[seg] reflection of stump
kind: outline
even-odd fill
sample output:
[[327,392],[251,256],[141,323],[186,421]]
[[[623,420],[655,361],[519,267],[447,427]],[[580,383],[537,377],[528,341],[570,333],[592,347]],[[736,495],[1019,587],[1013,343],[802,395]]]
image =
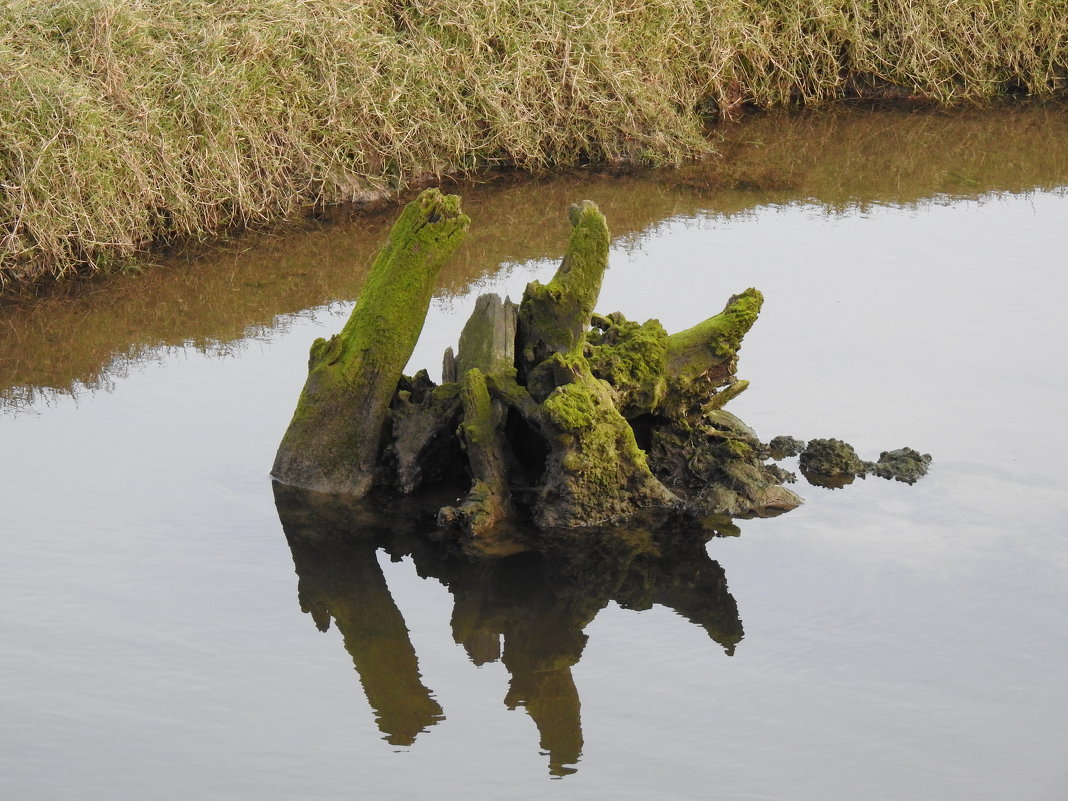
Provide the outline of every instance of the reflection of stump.
[[[420,498],[355,500],[275,485],[276,503],[297,571],[299,604],[324,632],[333,620],[342,634],[379,725],[390,744],[410,744],[419,733],[443,718],[442,711],[419,676],[418,661],[402,617],[386,585],[376,549],[381,547],[395,560],[410,556],[419,577],[440,581],[453,597],[452,636],[476,665],[500,661],[511,675],[504,701],[509,709],[524,708],[537,726],[540,747],[548,754],[550,772],[558,777],[574,772],[583,747],[579,690],[572,671],[585,649],[588,625],[612,600],[625,609],[639,610],[662,604],[700,627],[730,655],[744,634],[737,606],[728,589],[724,571],[705,548],[712,528],[722,535],[738,533],[725,519],[695,525],[656,514],[629,520],[626,529],[610,528],[549,532],[537,542],[539,551],[498,559],[463,559],[452,545],[424,538],[418,521],[427,519]],[[627,697],[615,699],[625,709]]]
[[442,709],[422,680],[417,658],[405,621],[390,592],[376,555],[376,541],[371,535],[377,528],[361,531],[353,528],[353,520],[343,506],[335,510],[322,498],[318,507],[299,492],[280,490],[276,484],[276,504],[293,557],[298,578],[298,597],[301,610],[310,614],[320,630],[325,632],[333,620],[350,655],[380,731],[388,742],[395,745],[412,745],[417,735],[444,718]]

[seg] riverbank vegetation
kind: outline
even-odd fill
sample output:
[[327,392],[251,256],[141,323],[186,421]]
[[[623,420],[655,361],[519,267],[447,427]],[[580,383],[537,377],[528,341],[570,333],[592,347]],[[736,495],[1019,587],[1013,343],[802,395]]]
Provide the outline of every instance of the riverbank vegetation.
[[1068,0],[761,0],[485,0],[454,4],[438,0],[236,0],[224,4],[205,0],[11,0],[0,8],[0,177],[0,284],[121,268],[155,247],[305,212],[327,204],[374,198],[445,175],[499,167],[527,169],[591,163],[669,164],[710,151],[703,124],[749,106],[769,108],[854,96],[969,103],[1011,94],[1045,97],[1062,94],[1068,82]]
[[[1068,188],[1068,105],[1017,103],[982,109],[864,110],[842,106],[803,112],[768,112],[716,127],[713,141],[723,158],[698,160],[680,167],[619,174],[572,170],[536,176],[515,172],[492,181],[464,182],[451,188],[462,196],[474,229],[438,275],[439,299],[447,305],[507,266],[563,257],[562,209],[576,197],[594,199],[609,218],[616,248],[644,248],[668,219],[690,217],[733,228],[765,205],[813,204],[829,215],[875,206],[922,206],[966,199],[974,203],[996,202],[1000,195]],[[0,411],[22,408],[51,395],[90,393],[110,387],[136,366],[172,348],[192,347],[216,355],[232,354],[250,340],[275,336],[312,308],[359,297],[368,267],[389,231],[391,217],[340,205],[329,218],[239,237],[220,247],[192,248],[139,274],[59,283],[33,296],[0,304]]]

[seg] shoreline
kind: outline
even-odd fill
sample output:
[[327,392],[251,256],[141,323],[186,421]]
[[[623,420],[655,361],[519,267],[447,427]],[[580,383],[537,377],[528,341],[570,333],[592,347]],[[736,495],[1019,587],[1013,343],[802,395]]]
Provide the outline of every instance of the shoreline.
[[83,3],[18,0],[0,10],[0,72],[10,92],[0,103],[0,284],[24,286],[79,274],[120,272],[177,243],[216,241],[237,230],[260,227],[340,203],[389,200],[448,176],[471,177],[502,169],[534,172],[584,166],[624,169],[679,164],[712,153],[704,125],[755,109],[805,108],[853,97],[887,103],[980,104],[1007,97],[1062,98],[1068,86],[1068,0],[1007,6],[1003,16],[979,0],[944,5],[928,0],[887,0],[867,7],[843,0],[766,4],[696,0],[635,6],[618,0],[555,1],[516,7],[490,0],[469,4],[371,0],[356,11],[340,0],[239,2],[222,9],[207,0],[157,0],[132,7],[117,0]]
[[[803,142],[813,120],[826,120],[830,129],[835,127],[834,119],[866,117],[885,118],[889,130],[906,130],[903,119],[941,119],[949,121],[984,118],[1017,128],[1010,120],[1048,114],[1068,120],[1068,98],[998,100],[982,106],[944,106],[928,102],[853,98],[800,108],[750,110],[710,126],[706,132],[707,141],[716,149],[710,155],[667,167],[650,167],[632,163],[550,167],[538,170],[497,168],[480,173],[427,177],[402,189],[384,190],[378,194],[316,206],[308,205],[291,215],[259,221],[177,241],[152,244],[136,252],[116,270],[76,269],[58,277],[48,273],[23,281],[10,277],[0,284],[0,308],[66,296],[75,297],[102,287],[107,279],[138,275],[154,269],[181,269],[181,264],[210,261],[214,255],[240,251],[264,241],[363,219],[374,229],[391,220],[397,209],[431,184],[460,195],[479,187],[479,192],[514,186],[535,186],[544,181],[576,179],[615,180],[619,179],[664,180],[668,186],[688,187],[702,193],[743,189],[759,193],[790,194],[797,182],[792,152],[807,151],[801,159],[811,171],[815,150],[826,147],[835,153],[841,145],[833,141]],[[897,158],[914,159],[913,148],[893,146]],[[971,195],[972,185],[971,178],[959,184],[959,190]],[[768,135],[782,131],[782,141],[769,142]],[[995,136],[978,132],[988,126],[982,125],[968,136]],[[844,146],[855,157],[856,143]],[[758,141],[749,141],[755,127]],[[935,147],[946,147],[938,137]],[[830,184],[828,177],[816,181]]]

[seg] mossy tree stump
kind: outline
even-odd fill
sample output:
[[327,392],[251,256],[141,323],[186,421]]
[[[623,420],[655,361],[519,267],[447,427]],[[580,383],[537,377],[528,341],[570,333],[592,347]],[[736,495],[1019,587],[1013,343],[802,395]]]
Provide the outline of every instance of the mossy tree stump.
[[514,519],[527,520],[540,529],[590,526],[624,519],[651,507],[695,515],[767,516],[795,507],[801,499],[781,485],[788,475],[764,462],[768,451],[746,425],[720,407],[747,387],[736,375],[739,345],[760,311],[762,296],[753,288],[731,298],[722,312],[688,330],[670,336],[656,320],[635,324],[618,313],[602,316],[593,312],[608,261],[610,237],[603,214],[589,200],[570,208],[571,232],[564,260],[549,284],[530,283],[518,307],[493,295],[481,297],[460,339],[458,352],[445,351],[442,386],[433,385],[424,370],[411,379],[400,374],[422,325],[437,269],[467,226],[454,200],[425,192],[401,217],[350,320],[340,336],[313,346],[308,382],[276,461],[274,474],[285,483],[361,495],[375,482],[407,494],[453,475],[469,476],[467,495],[439,511],[438,524],[478,536]]

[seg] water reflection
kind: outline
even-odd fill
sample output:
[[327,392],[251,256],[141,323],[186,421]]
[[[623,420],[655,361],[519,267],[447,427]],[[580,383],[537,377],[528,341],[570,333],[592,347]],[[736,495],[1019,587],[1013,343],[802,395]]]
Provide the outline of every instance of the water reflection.
[[706,554],[705,543],[712,535],[737,533],[728,520],[710,521],[700,529],[661,519],[639,522],[624,530],[545,535],[536,551],[512,543],[511,554],[494,558],[480,557],[428,539],[438,499],[412,502],[352,501],[275,484],[276,505],[297,571],[299,605],[323,632],[333,621],[342,634],[384,739],[393,744],[407,745],[445,715],[422,680],[405,620],[394,602],[377,559],[379,549],[395,560],[410,556],[420,577],[437,580],[453,595],[452,636],[476,666],[501,661],[511,678],[503,700],[508,709],[524,708],[537,726],[540,749],[548,754],[550,774],[560,777],[575,772],[583,747],[579,690],[571,673],[587,643],[586,627],[611,600],[627,609],[640,610],[663,604],[702,629],[730,655],[744,635],[736,603],[728,590],[724,570]]
[[[504,175],[492,183],[455,186],[473,223],[470,235],[440,276],[440,295],[458,295],[505,266],[538,259],[559,260],[566,240],[559,212],[580,197],[595,200],[608,218],[616,246],[636,247],[669,218],[746,215],[764,206],[808,202],[830,213],[879,204],[908,205],[1064,186],[1068,181],[1068,115],[1063,104],[1023,105],[956,111],[865,110],[837,108],[819,113],[762,115],[713,131],[722,158],[678,168],[627,175],[576,173],[537,178]],[[248,236],[203,257],[172,258],[140,275],[118,276],[84,285],[68,284],[48,296],[31,301],[0,300],[0,410],[24,408],[58,393],[106,390],[133,365],[156,357],[166,348],[194,347],[215,354],[229,354],[251,339],[276,337],[309,309],[354,298],[394,217],[392,213],[311,223],[278,236]]]

